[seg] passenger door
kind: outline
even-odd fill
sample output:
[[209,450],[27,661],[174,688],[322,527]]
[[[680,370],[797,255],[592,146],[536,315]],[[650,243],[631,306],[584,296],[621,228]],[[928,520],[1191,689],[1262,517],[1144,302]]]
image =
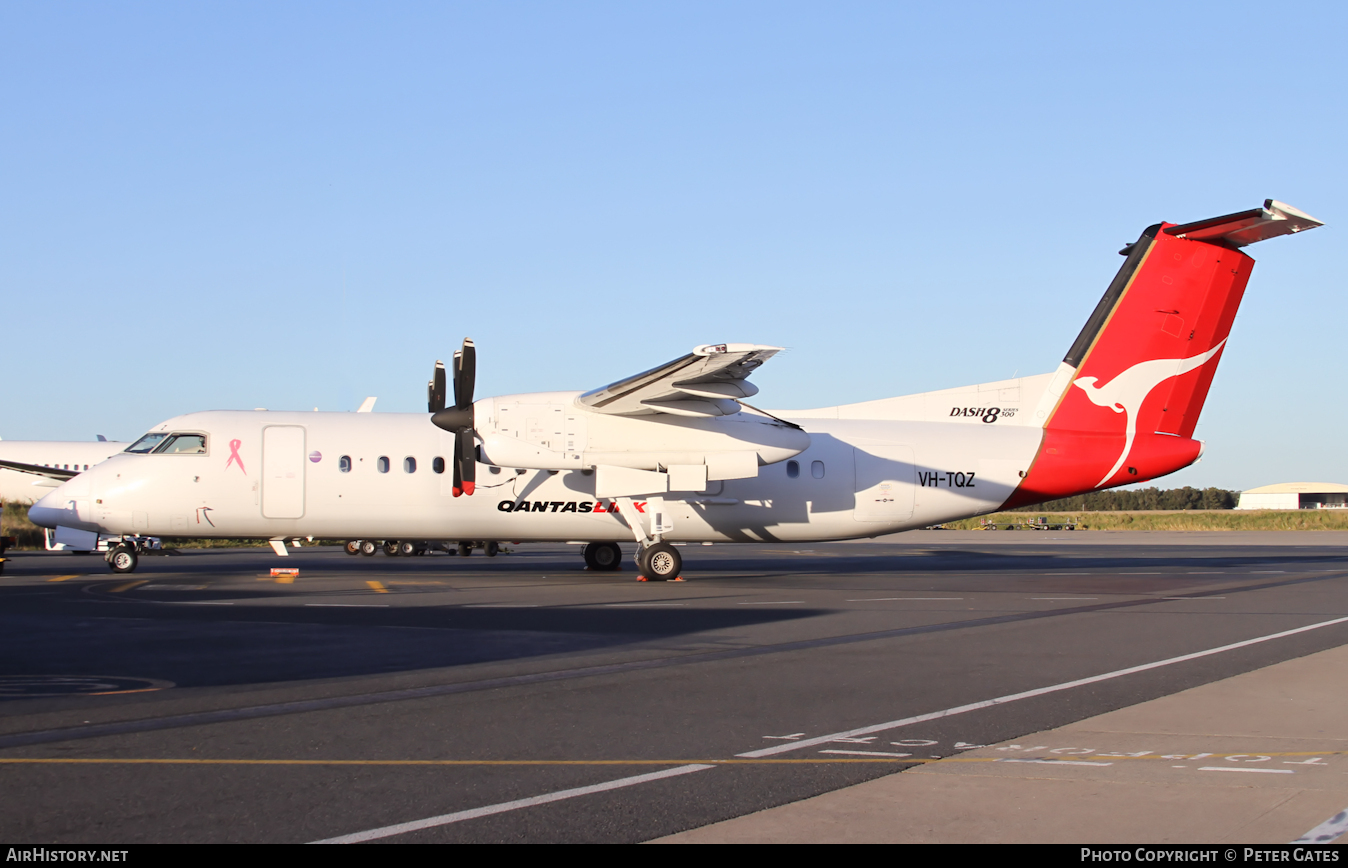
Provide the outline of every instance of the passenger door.
[[263,462],[261,509],[264,518],[291,519],[303,517],[305,508],[305,429],[300,426],[270,426],[263,429]]

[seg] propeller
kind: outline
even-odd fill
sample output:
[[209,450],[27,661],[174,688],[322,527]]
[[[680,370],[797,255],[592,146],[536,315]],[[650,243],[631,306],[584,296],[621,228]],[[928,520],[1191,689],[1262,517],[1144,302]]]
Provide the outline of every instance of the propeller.
[[446,409],[446,371],[442,362],[437,360],[432,379],[428,384],[428,406],[433,424],[456,435],[453,463],[453,494],[456,498],[462,494],[472,495],[475,487],[475,470],[476,462],[473,399],[476,366],[475,347],[471,339],[465,338],[462,349],[455,352],[451,366],[454,406]]

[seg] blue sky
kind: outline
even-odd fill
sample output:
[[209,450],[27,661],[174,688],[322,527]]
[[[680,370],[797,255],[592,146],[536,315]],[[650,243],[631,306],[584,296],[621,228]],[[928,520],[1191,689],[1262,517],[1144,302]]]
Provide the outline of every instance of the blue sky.
[[1241,488],[1299,479],[1348,482],[1348,459],[1337,445],[1348,411],[1339,394],[1344,301],[1345,8],[1333,3],[933,4],[869,3],[12,3],[0,6],[0,290],[5,310],[3,437],[10,439],[131,438],[171,414],[214,408],[349,409],[377,394],[379,410],[422,411],[430,368],[470,334],[479,346],[478,395],[598,386],[715,341],[751,341],[788,347],[756,376],[764,407],[824,406],[1053,370],[1121,261],[1114,252],[1155,221],[1186,222],[1282,199],[1328,222],[1328,228],[1250,248],[1259,262],[1196,435],[1209,442],[1206,459],[1160,484]]

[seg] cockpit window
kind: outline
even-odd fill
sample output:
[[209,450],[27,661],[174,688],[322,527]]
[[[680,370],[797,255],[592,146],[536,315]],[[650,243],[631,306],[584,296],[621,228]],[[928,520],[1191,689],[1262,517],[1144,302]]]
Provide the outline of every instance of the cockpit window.
[[168,435],[164,433],[148,433],[123,450],[128,453],[138,453],[142,454],[150,452],[165,439]]
[[154,450],[155,454],[206,454],[206,434],[174,434],[163,444]]

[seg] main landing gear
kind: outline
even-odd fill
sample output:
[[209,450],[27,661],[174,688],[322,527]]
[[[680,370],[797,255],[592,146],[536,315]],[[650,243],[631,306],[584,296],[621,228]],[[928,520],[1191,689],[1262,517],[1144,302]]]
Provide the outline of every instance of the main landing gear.
[[500,543],[496,541],[477,542],[471,541],[462,541],[456,544],[421,541],[402,541],[348,540],[344,546],[345,552],[350,555],[375,556],[381,549],[387,556],[406,557],[424,555],[433,550],[437,551],[442,550],[465,557],[470,555],[475,548],[480,548],[487,557],[496,557],[501,551]]
[[596,571],[613,571],[621,569],[621,562],[622,554],[621,549],[616,543],[609,542],[605,543],[590,543],[585,546],[583,554],[587,568]]
[[[682,557],[673,545],[663,542],[653,542],[638,549],[635,558],[641,581],[681,581]],[[587,568],[596,571],[615,571],[621,569],[622,551],[617,543],[607,542],[603,543],[590,543],[584,547],[584,557]]]
[[677,549],[669,543],[657,542],[642,548],[637,554],[636,558],[642,581],[681,581],[682,558]]

